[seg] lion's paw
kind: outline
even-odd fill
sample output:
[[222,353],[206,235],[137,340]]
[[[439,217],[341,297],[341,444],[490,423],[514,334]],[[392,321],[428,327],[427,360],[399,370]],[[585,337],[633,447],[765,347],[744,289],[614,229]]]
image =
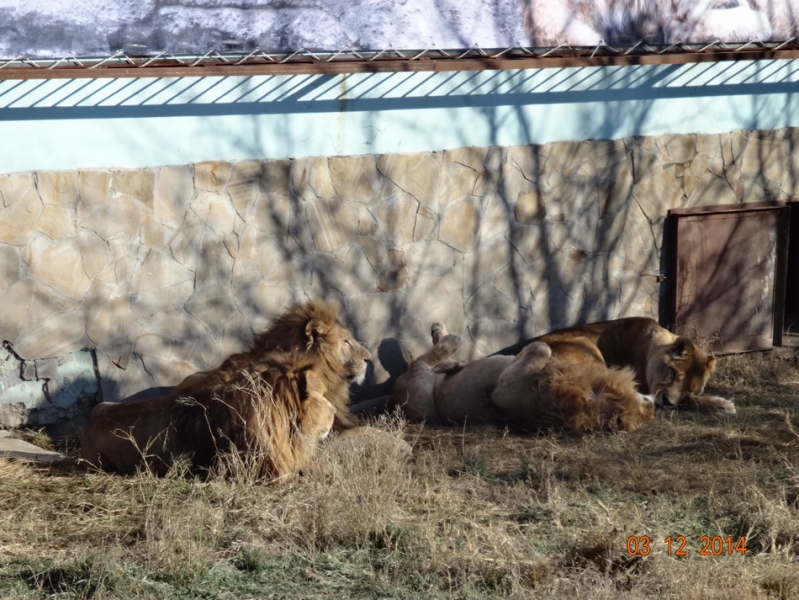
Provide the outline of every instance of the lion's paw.
[[448,335],[448,332],[444,324],[436,322],[431,327],[431,335],[433,344],[437,344],[442,337]]

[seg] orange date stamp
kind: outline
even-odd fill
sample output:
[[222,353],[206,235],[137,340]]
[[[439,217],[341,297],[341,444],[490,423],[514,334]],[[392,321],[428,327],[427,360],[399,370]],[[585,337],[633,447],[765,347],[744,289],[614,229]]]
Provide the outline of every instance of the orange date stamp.
[[[746,552],[746,538],[742,536],[736,539],[731,536],[710,536],[704,535],[699,538],[698,556],[717,556],[739,554],[743,556]],[[628,537],[626,547],[628,554],[635,556],[648,556],[653,550],[653,541],[651,537],[646,535]],[[679,557],[688,556],[688,540],[684,535],[666,537],[663,541],[667,554]]]

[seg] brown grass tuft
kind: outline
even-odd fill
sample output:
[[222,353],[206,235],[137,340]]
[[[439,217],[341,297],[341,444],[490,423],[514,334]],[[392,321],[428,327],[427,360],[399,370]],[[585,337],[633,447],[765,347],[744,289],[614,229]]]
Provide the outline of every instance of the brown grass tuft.
[[[739,417],[722,418],[671,411],[659,412],[653,422],[631,434],[591,434],[579,439],[555,435],[523,436],[488,427],[460,429],[405,424],[393,417],[373,423],[392,439],[405,439],[414,446],[410,461],[392,443],[357,445],[334,439],[322,444],[313,466],[279,486],[263,485],[246,476],[204,482],[186,477],[179,465],[165,479],[143,474],[126,478],[0,460],[0,597],[25,598],[209,597],[508,598],[799,598],[796,562],[799,551],[799,445],[796,401],[799,385],[791,381],[797,365],[758,355],[720,358],[718,384],[737,402]],[[701,536],[746,537],[747,553],[699,556]],[[650,536],[652,552],[646,556],[628,554],[628,537]],[[664,539],[684,535],[688,556],[669,555]]]

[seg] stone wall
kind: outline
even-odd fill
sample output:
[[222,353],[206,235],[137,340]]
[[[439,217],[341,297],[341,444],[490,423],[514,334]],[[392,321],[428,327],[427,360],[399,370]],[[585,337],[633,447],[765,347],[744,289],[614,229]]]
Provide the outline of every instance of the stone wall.
[[[576,322],[638,314],[658,316],[663,223],[669,208],[785,198],[797,194],[799,129],[562,143],[521,147],[464,148],[434,153],[209,163],[148,169],[17,173],[0,177],[0,335],[11,359],[27,364],[58,360],[85,349],[94,350],[104,400],[114,400],[177,382],[190,372],[217,365],[225,356],[245,348],[252,334],[291,303],[308,297],[330,299],[340,303],[348,323],[376,357],[369,385],[385,384],[428,345],[430,323],[441,320],[465,337],[470,357],[483,355],[527,337]],[[38,407],[36,399],[21,400],[14,388],[31,382],[23,377],[0,379],[0,404]],[[39,404],[50,403],[59,381],[55,375],[34,378],[42,389]],[[0,427],[21,424],[19,416],[4,420],[0,411]]]

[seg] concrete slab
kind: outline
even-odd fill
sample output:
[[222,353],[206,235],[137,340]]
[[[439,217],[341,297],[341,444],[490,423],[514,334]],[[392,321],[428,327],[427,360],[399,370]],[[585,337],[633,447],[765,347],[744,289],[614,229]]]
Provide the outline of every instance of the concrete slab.
[[13,432],[9,431],[0,431],[0,457],[12,458],[48,464],[67,460],[67,457],[59,453],[43,449],[22,440],[12,437]]

